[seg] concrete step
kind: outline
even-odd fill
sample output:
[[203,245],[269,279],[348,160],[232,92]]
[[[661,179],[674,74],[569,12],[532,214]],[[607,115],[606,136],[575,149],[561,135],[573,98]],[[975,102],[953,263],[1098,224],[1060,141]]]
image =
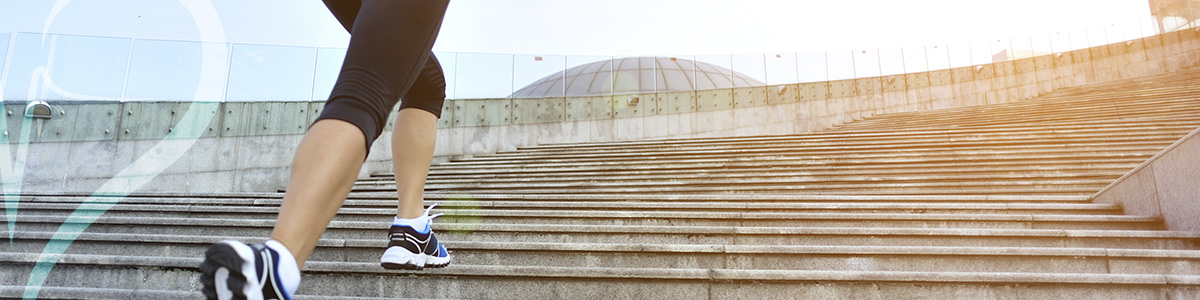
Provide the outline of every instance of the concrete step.
[[[1165,129],[1123,130],[1119,128],[1106,128],[1102,130],[1081,128],[1087,132],[1071,132],[1068,128],[1058,132],[1037,127],[982,130],[943,130],[908,132],[856,132],[839,134],[772,136],[707,140],[703,139],[681,141],[673,140],[630,141],[595,143],[559,144],[525,147],[513,152],[501,152],[496,155],[586,152],[590,151],[607,150],[601,153],[637,152],[685,149],[689,147],[700,149],[719,149],[730,148],[751,149],[745,146],[766,147],[840,147],[856,147],[867,149],[887,146],[915,148],[921,146],[960,146],[965,147],[1004,146],[1045,143],[1056,144],[1148,141],[1177,139],[1196,127],[1194,122]],[[836,149],[832,148],[810,148],[815,150]]]
[[[962,124],[970,122],[947,122],[935,123],[928,128],[914,130],[907,128],[889,128],[885,126],[864,128],[848,131],[848,127],[839,127],[832,131],[823,131],[794,135],[753,136],[671,139],[653,139],[625,141],[636,147],[651,144],[700,144],[713,143],[717,144],[740,143],[759,141],[775,141],[841,138],[861,138],[891,136],[908,136],[934,134],[946,134],[984,132],[1033,132],[1057,129],[1080,130],[1120,128],[1122,124],[1136,128],[1160,126],[1190,126],[1200,121],[1200,117],[1185,110],[1183,114],[1166,111],[1157,111],[1140,115],[1124,115],[1114,120],[1109,119],[1065,120],[1025,120],[1015,123],[985,124]],[[901,113],[895,114],[884,114],[864,120],[847,123],[846,126],[879,121],[884,124],[901,125],[893,123],[907,123],[929,117],[923,114],[908,115]],[[582,147],[610,145],[614,142],[577,142],[573,143],[553,143],[519,148],[519,151],[564,149]],[[961,116],[962,112],[946,112],[947,115]],[[962,118],[967,121],[973,118]]]
[[770,140],[771,136],[761,137],[761,141],[737,141],[698,143],[688,143],[669,141],[623,146],[623,143],[635,143],[632,141],[577,145],[564,145],[552,148],[538,149],[522,149],[517,151],[490,155],[481,155],[479,159],[486,159],[526,156],[580,155],[589,153],[612,155],[619,154],[670,153],[694,151],[701,153],[724,154],[723,150],[737,151],[741,153],[805,152],[824,153],[833,153],[837,150],[876,152],[883,150],[912,150],[916,151],[939,150],[978,150],[1009,149],[1036,150],[1040,148],[1084,147],[1089,145],[1100,147],[1135,145],[1157,145],[1165,141],[1169,144],[1197,126],[1190,124],[1174,129],[1135,131],[1123,131],[1116,129],[1109,132],[1079,133],[1056,133],[1052,132],[1038,133],[1003,131],[991,133],[953,134],[935,132],[918,136],[899,137],[883,136],[871,136],[860,133],[846,137],[812,138],[798,139],[794,136],[782,136],[782,140]]
[[[49,286],[38,289],[37,299],[124,299],[169,300],[204,299],[204,297],[198,290],[192,291],[109,288],[77,287],[65,287]],[[27,287],[20,285],[11,286],[5,285],[0,285],[0,298],[7,299],[20,299],[26,293]],[[368,297],[340,297],[336,299],[356,300],[395,299],[420,299],[418,298]],[[329,299],[329,296],[297,295],[292,298],[298,300],[311,299]]]
[[[1078,110],[1082,107],[1095,106],[1110,106],[1133,107],[1145,106],[1146,104],[1179,103],[1185,103],[1196,98],[1192,97],[1198,89],[1191,87],[1169,86],[1159,86],[1157,87],[1144,87],[1128,88],[1124,90],[1093,90],[1085,91],[1086,94],[1072,94],[1046,95],[1041,97],[1008,103],[976,106],[972,109],[965,107],[927,110],[928,114],[934,115],[940,112],[957,110],[964,111],[987,109],[1003,112],[1037,108],[1064,110]],[[1046,112],[1046,110],[1033,112]],[[910,115],[914,112],[906,112]],[[1026,116],[1037,116],[1035,114]]]
[[446,189],[437,191],[443,193],[464,195],[471,197],[477,193],[491,193],[496,194],[517,192],[528,194],[561,194],[582,193],[608,195],[627,195],[636,194],[659,195],[674,195],[723,193],[727,194],[744,193],[800,193],[815,194],[878,195],[1005,195],[1013,194],[1082,196],[1091,195],[1108,185],[1108,181],[1099,181],[1092,183],[1065,184],[1042,184],[1038,182],[1015,182],[1000,184],[964,185],[952,184],[921,186],[906,186],[901,184],[889,185],[837,185],[807,186],[789,185],[767,186],[739,186],[735,187],[719,186],[708,187],[698,186],[676,187],[614,188],[607,187],[601,188],[569,187],[553,189]]
[[[942,150],[937,153],[913,153],[909,151],[899,150],[892,153],[805,153],[793,152],[743,153],[739,155],[660,155],[656,153],[646,153],[642,155],[600,158],[552,158],[524,160],[494,161],[489,164],[468,163],[435,165],[431,174],[435,176],[453,172],[461,172],[470,170],[512,168],[524,169],[537,168],[578,168],[604,166],[622,166],[631,167],[657,164],[666,169],[676,169],[680,166],[721,163],[750,167],[776,161],[794,164],[805,161],[809,165],[821,165],[836,166],[842,164],[867,165],[872,164],[883,166],[904,163],[914,164],[911,167],[924,167],[919,164],[932,164],[950,162],[977,161],[984,162],[1023,162],[1027,165],[1052,164],[1068,164],[1084,162],[1093,164],[1122,162],[1131,158],[1145,159],[1167,147],[1165,143],[1161,148],[1119,149],[1095,150],[1081,149],[1077,151],[1063,150],[1041,151],[979,151],[969,154]],[[562,171],[552,169],[548,171]],[[796,167],[806,166],[801,164]]]
[[[1013,160],[983,161],[950,160],[928,161],[898,162],[871,164],[853,164],[849,162],[821,163],[799,160],[710,162],[700,163],[681,163],[658,165],[605,165],[583,166],[550,166],[530,167],[516,166],[505,168],[476,167],[438,170],[431,170],[429,178],[438,179],[448,177],[506,175],[513,177],[568,175],[591,172],[606,174],[700,174],[698,176],[714,173],[721,174],[731,174],[765,172],[822,172],[839,174],[952,173],[959,169],[964,173],[998,171],[1010,172],[1047,170],[1051,171],[1060,170],[1064,172],[1094,166],[1100,170],[1127,167],[1131,170],[1146,159],[1141,157],[1125,157],[1117,159],[1106,159],[1102,161],[1089,161],[1074,159],[1047,159],[1035,161],[1017,161]],[[375,176],[388,178],[393,175],[389,173],[382,173]]]
[[[861,174],[837,176],[833,175],[817,175],[810,173],[789,173],[775,174],[714,174],[710,177],[705,174],[692,174],[676,177],[673,183],[718,183],[735,181],[740,182],[822,182],[858,182],[866,180],[882,182],[903,182],[947,180],[993,180],[997,181],[1014,180],[1036,180],[1107,179],[1116,179],[1125,173],[1118,172],[1100,172],[1084,174],[1075,174],[1059,172],[1032,172],[1028,174],[1018,174],[1014,172],[998,173],[977,173],[960,176],[945,175],[931,176],[921,176],[913,174]],[[567,176],[520,178],[510,178],[442,179],[428,180],[427,185],[439,189],[469,185],[520,185],[541,186],[567,183],[580,181],[594,183],[643,185],[663,182],[654,178],[663,175],[618,176],[586,175],[575,177]],[[356,183],[354,187],[364,190],[371,188],[394,190],[396,185],[391,179]]]
[[[161,299],[165,300],[204,299],[203,295],[198,291],[182,290],[159,290],[92,287],[69,287],[50,286],[38,288],[37,299],[141,299],[154,300]],[[0,298],[7,299],[22,299],[29,287],[19,284],[15,285],[0,285]]]
[[[1015,194],[969,195],[957,194],[935,195],[925,194],[921,195],[851,194],[799,194],[795,193],[717,194],[669,195],[637,194],[593,194],[581,193],[559,194],[484,193],[426,193],[426,199],[439,200],[484,201],[511,201],[515,200],[532,201],[600,201],[633,202],[653,201],[674,202],[706,201],[763,203],[804,201],[809,202],[845,202],[864,203],[868,202],[881,203],[917,202],[1020,203],[1090,203],[1089,195],[1029,195]],[[395,199],[395,193],[352,193],[351,197],[359,199]]]
[[791,167],[869,166],[876,168],[939,167],[949,164],[956,164],[961,167],[979,164],[983,167],[995,165],[1006,162],[1028,165],[1074,165],[1124,163],[1143,161],[1153,156],[1157,151],[1087,154],[1029,154],[974,156],[918,157],[889,157],[867,158],[825,157],[760,157],[676,160],[664,163],[651,160],[582,162],[536,163],[519,163],[484,165],[449,166],[435,165],[430,172],[439,175],[454,172],[513,169],[518,170],[543,169],[569,171],[607,168],[614,169],[689,169],[723,167],[728,168],[740,168],[744,167],[759,168],[774,165],[778,168]]
[[[813,168],[796,170],[790,169],[783,170],[775,168],[711,170],[642,170],[622,171],[618,170],[527,173],[499,173],[440,175],[429,176],[426,182],[432,184],[469,183],[480,182],[486,183],[497,182],[522,183],[528,182],[621,181],[661,180],[661,178],[686,179],[730,179],[774,177],[816,177],[883,176],[888,177],[930,175],[946,176],[951,175],[978,176],[997,175],[1006,176],[1019,175],[1042,176],[1111,176],[1115,174],[1123,174],[1137,166],[1133,164],[1110,164],[1106,165],[1074,166],[984,167],[965,169],[954,167],[936,167],[919,169],[835,169]],[[394,178],[385,174],[376,174],[370,178],[357,181],[355,186],[394,186]]]
[[[799,270],[910,271],[929,272],[1003,272],[1147,274],[1200,275],[1200,251],[1084,248],[960,247],[862,246],[818,245],[809,246],[745,245],[604,244],[566,243],[456,242],[449,241],[445,244],[454,256],[454,265],[490,265],[572,267],[748,269]],[[121,256],[180,257],[199,257],[208,246],[223,239],[234,239],[252,243],[264,242],[263,237],[238,237],[108,234],[85,233],[74,240],[66,254]],[[385,239],[323,239],[309,261],[376,263],[386,245]],[[50,233],[18,232],[14,243],[0,247],[11,253],[39,253],[52,238]]]
[[[1200,121],[1200,117],[1187,112],[1180,114],[1165,112],[1157,112],[1139,116],[1126,116],[1118,120],[1095,119],[1091,120],[1033,120],[1023,123],[1001,124],[977,124],[965,125],[952,122],[934,123],[927,127],[909,128],[891,128],[884,126],[854,129],[841,127],[831,130],[791,135],[770,135],[702,138],[667,138],[621,141],[629,143],[634,147],[641,147],[654,144],[665,145],[698,145],[709,144],[720,145],[744,143],[818,141],[845,138],[852,140],[870,140],[888,137],[925,137],[937,135],[967,135],[975,133],[989,133],[1006,132],[1010,133],[1051,132],[1055,130],[1091,131],[1119,129],[1122,125],[1129,126],[1133,130],[1149,130],[1156,127],[1180,127],[1193,126]],[[573,142],[571,143],[552,143],[518,148],[518,150],[499,152],[499,154],[527,151],[547,151],[575,149],[579,147],[597,147],[610,146],[616,142]],[[915,116],[897,116],[896,120],[883,123],[898,126],[910,123],[909,119],[922,119],[923,115]],[[845,124],[852,125],[883,118],[872,118]],[[887,117],[892,115],[881,115]]]
[[[1031,215],[1038,214],[1061,215],[1120,215],[1121,208],[1114,204],[1069,203],[1065,204],[1047,203],[982,203],[978,202],[936,203],[936,199],[927,199],[907,201],[900,199],[892,203],[851,200],[845,201],[813,201],[799,200],[783,202],[742,202],[696,199],[704,202],[642,200],[637,201],[505,201],[456,199],[426,201],[426,205],[439,205],[437,211],[463,209],[516,209],[550,211],[571,210],[605,210],[666,212],[679,211],[750,212],[783,213],[877,213],[1010,214]],[[276,213],[282,199],[213,199],[184,197],[176,198],[128,198],[117,204],[81,204],[85,198],[73,197],[31,197],[21,201],[19,205],[21,211],[40,211],[49,213],[68,213],[77,209],[106,209],[110,213],[140,214],[153,212],[166,213],[185,213],[196,215],[236,212],[248,216]],[[396,200],[361,200],[351,199],[344,202],[339,214],[352,215],[375,214],[395,210]]]
[[[1123,174],[1087,174],[1081,175],[1035,176],[1029,175],[1004,175],[924,176],[843,176],[829,177],[819,176],[785,177],[781,176],[727,179],[718,179],[628,180],[617,181],[580,179],[576,182],[565,181],[543,182],[518,182],[500,181],[465,183],[426,183],[426,190],[470,189],[475,190],[504,189],[557,189],[561,188],[598,189],[615,188],[619,189],[720,186],[716,191],[738,190],[753,186],[789,186],[802,185],[806,188],[832,188],[844,186],[859,186],[865,188],[932,187],[990,187],[1010,185],[1103,185],[1107,185]],[[395,191],[394,185],[357,185],[354,191]]]
[[496,163],[531,162],[551,162],[572,161],[583,162],[618,159],[679,159],[745,157],[750,155],[775,157],[782,156],[854,157],[901,156],[962,156],[985,155],[1011,155],[1032,153],[1047,154],[1066,153],[1071,150],[1078,152],[1097,153],[1120,151],[1159,151],[1170,144],[1160,141],[1152,142],[1132,142],[1088,143],[1045,145],[997,145],[980,146],[942,145],[919,148],[875,147],[856,147],[852,145],[822,147],[813,145],[787,145],[764,147],[733,147],[721,149],[696,147],[692,149],[683,149],[671,148],[651,150],[616,150],[599,153],[589,153],[584,151],[549,154],[529,153],[515,153],[507,155],[476,157],[467,160],[439,163],[440,166],[473,165]]
[[[1078,119],[1087,119],[1112,121],[1131,118],[1186,116],[1188,112],[1194,112],[1198,110],[1194,102],[1197,98],[1195,96],[1180,92],[1181,93],[1162,93],[1154,96],[1162,97],[1160,100],[1129,102],[1095,100],[1084,103],[1069,101],[1077,103],[1032,103],[1021,106],[1001,107],[979,106],[942,110],[926,111],[920,114],[898,114],[866,119],[850,123],[847,127],[884,124],[889,123],[914,124],[918,123],[933,124],[951,124],[965,125],[986,124],[990,125],[1003,124],[1020,124],[1033,122]],[[919,115],[923,118],[904,118]]]
[[[1109,123],[1125,122],[1132,120],[1152,121],[1157,120],[1194,120],[1197,111],[1194,104],[1167,104],[1158,106],[1148,105],[1140,108],[1128,107],[1095,107],[1091,105],[1084,106],[1089,109],[1108,110],[1102,113],[1088,111],[1056,111],[1052,108],[1033,108],[1027,112],[980,112],[976,113],[959,111],[949,112],[945,115],[920,115],[920,118],[905,118],[898,116],[891,116],[887,118],[871,119],[844,124],[830,131],[835,132],[845,130],[901,129],[935,127],[943,127],[947,124],[955,124],[960,127],[1007,125],[1029,125],[1047,122],[1054,123],[1070,123],[1091,120],[1102,120]],[[1036,115],[1033,119],[1027,115]]]
[[[784,226],[797,227],[877,227],[900,228],[1000,228],[1023,229],[1091,229],[1152,230],[1163,229],[1160,218],[1118,215],[974,214],[895,213],[787,213],[745,212],[682,212],[599,210],[554,210],[442,209],[437,213],[444,213],[439,222],[451,223],[522,224],[530,225],[541,224],[589,225],[602,226],[745,226],[768,227]],[[156,220],[162,225],[187,223],[183,220],[226,220],[230,219],[273,220],[278,211],[276,207],[223,207],[205,212],[190,211],[104,210],[81,209],[49,211],[40,209],[23,210],[23,214],[32,219],[64,218],[71,213],[104,213],[105,218],[120,220],[141,218]],[[395,214],[395,209],[362,209],[348,208],[340,211],[337,221],[386,222]]]
[[[1125,167],[1131,164],[1109,164],[1120,168],[1108,168],[1077,165],[1053,165],[1031,166],[982,166],[978,168],[965,168],[946,165],[905,168],[882,169],[876,168],[821,168],[815,167],[791,169],[767,168],[745,169],[723,169],[717,168],[693,170],[670,169],[664,170],[596,170],[528,172],[519,175],[498,173],[495,177],[482,174],[460,174],[465,177],[440,175],[431,177],[426,181],[430,184],[495,183],[517,184],[574,181],[599,182],[631,182],[662,181],[664,177],[677,181],[700,181],[717,182],[729,180],[745,180],[749,181],[815,178],[827,178],[831,181],[856,181],[866,177],[890,180],[936,180],[961,178],[965,180],[980,179],[994,179],[998,180],[1028,178],[1062,179],[1083,178],[1102,178],[1119,177],[1128,171]],[[379,176],[357,182],[357,186],[390,185],[395,181],[392,177]]]
[[[941,214],[964,215],[990,214],[1011,215],[1121,215],[1119,206],[1108,204],[1089,205],[1085,204],[1032,204],[1028,205],[1004,204],[885,203],[837,204],[802,203],[786,204],[754,204],[750,205],[730,203],[670,203],[554,202],[534,203],[508,202],[474,203],[459,201],[447,201],[432,212],[455,216],[459,215],[480,217],[524,212],[531,214],[551,213],[614,212],[650,212],[663,213],[678,212],[701,213],[762,213],[815,214]],[[39,215],[66,215],[78,211],[105,211],[105,216],[120,217],[182,217],[215,218],[240,217],[254,219],[274,218],[279,206],[204,206],[125,204],[115,206],[90,204],[25,203],[21,205],[21,212]],[[395,214],[395,201],[379,201],[381,205],[371,205],[377,208],[364,208],[360,205],[344,207],[337,212],[336,220],[376,220]]]
[[1193,111],[1178,112],[1172,111],[1135,114],[1113,113],[1105,116],[1087,115],[1065,115],[1053,118],[1045,118],[1037,120],[1016,120],[1012,118],[990,117],[994,119],[965,118],[947,117],[941,120],[933,119],[898,120],[878,121],[861,124],[844,124],[839,127],[826,130],[828,132],[851,132],[881,130],[894,130],[917,129],[922,130],[946,128],[947,124],[958,124],[956,128],[991,127],[996,127],[1004,125],[1017,126],[1023,126],[1057,124],[1077,124],[1100,118],[1109,118],[1114,119],[1101,124],[1114,124],[1122,122],[1136,123],[1140,121],[1144,123],[1154,123],[1164,120],[1185,121],[1189,124],[1197,124],[1194,115],[1199,112]]
[[[821,203],[841,202],[848,203],[931,203],[944,202],[967,203],[1033,203],[1090,204],[1089,196],[1022,195],[901,195],[785,194],[652,195],[625,195],[619,196],[574,193],[570,194],[517,194],[509,193],[487,194],[470,194],[426,193],[425,201],[459,201],[468,205],[490,202],[509,203],[513,201],[534,202],[591,201],[616,203],[667,202],[690,202],[753,203],[771,204],[804,202]],[[23,195],[20,202],[59,203],[78,203],[84,198],[87,203],[104,204],[124,203],[145,204],[248,205],[280,205],[283,193],[174,194],[161,193],[124,196],[99,196],[60,194]],[[356,207],[365,203],[382,203],[378,200],[395,201],[395,192],[375,192],[371,193],[351,193],[346,202],[349,207]]]
[[[686,244],[810,245],[863,245],[950,246],[1027,247],[1089,247],[1136,249],[1195,249],[1199,233],[1190,233],[1152,230],[1003,229],[979,228],[882,228],[865,221],[858,221],[858,227],[794,227],[713,226],[591,225],[447,223],[434,222],[434,229],[443,241],[527,242],[625,243],[631,241],[647,243]],[[274,220],[228,219],[115,218],[102,217],[90,223],[86,233],[161,234],[216,236],[269,236]],[[332,221],[323,237],[338,239],[368,239],[386,236],[387,220],[370,222],[354,221]],[[16,227],[21,231],[54,232],[68,219],[57,216],[18,216]],[[1044,223],[1036,218],[1028,223],[1038,226]],[[69,224],[79,224],[83,220],[70,220]],[[932,227],[940,221],[930,221]]]
[[595,154],[591,155],[584,153],[541,156],[512,157],[512,159],[477,160],[443,163],[438,164],[439,168],[450,168],[458,166],[471,166],[482,165],[497,166],[518,164],[528,165],[573,163],[577,164],[620,161],[624,162],[641,161],[654,161],[664,164],[703,161],[757,160],[806,159],[814,160],[843,159],[847,160],[911,158],[940,159],[961,157],[966,158],[978,157],[982,158],[1005,157],[1019,158],[1028,155],[1067,157],[1083,156],[1088,157],[1095,157],[1113,153],[1129,153],[1138,154],[1158,152],[1170,144],[1160,142],[1150,146],[1134,147],[1111,146],[1091,148],[1058,146],[1035,148],[1022,147],[1011,149],[957,149],[950,147],[915,149],[868,149],[864,151],[848,148],[840,150],[814,151],[797,151],[773,150],[768,151],[750,150],[717,150],[665,152]]
[[887,130],[928,130],[947,129],[947,124],[959,124],[951,128],[999,128],[1005,126],[1046,126],[1068,124],[1085,124],[1090,122],[1096,124],[1109,124],[1130,123],[1130,125],[1147,124],[1155,124],[1169,120],[1191,126],[1199,121],[1195,116],[1196,112],[1189,111],[1182,113],[1172,112],[1146,113],[1132,116],[1126,115],[1115,115],[1110,117],[1123,117],[1119,120],[1095,121],[1095,116],[1060,117],[1051,119],[1022,121],[1009,118],[1004,118],[993,120],[979,120],[975,123],[967,123],[975,119],[955,120],[939,120],[941,121],[919,119],[909,120],[901,119],[861,124],[845,124],[838,127],[824,130],[831,133],[842,132],[853,132]]
[[[1200,276],[1186,275],[1042,273],[838,271],[707,269],[607,268],[520,266],[458,266],[417,272],[384,270],[375,263],[314,262],[306,266],[307,273],[299,294],[362,297],[410,297],[524,299],[642,299],[649,295],[668,295],[672,298],[689,299],[739,299],[748,297],[761,298],[790,294],[817,294],[841,298],[892,298],[884,295],[917,295],[921,297],[984,296],[1011,298],[1102,297],[1106,299],[1167,297],[1178,299],[1200,297]],[[141,257],[121,257],[90,255],[64,255],[56,267],[65,271],[52,273],[46,282],[59,287],[107,288],[113,286],[150,289],[193,290],[193,286],[179,283],[196,282],[195,266],[201,261],[195,258]],[[28,273],[37,259],[36,255],[0,253],[0,264],[19,273]],[[6,286],[21,285],[10,279],[2,283]],[[81,280],[64,275],[73,274],[94,280]]]
[[[1025,101],[1003,104],[941,109],[883,115],[862,120],[862,122],[881,122],[915,116],[927,117],[926,120],[951,119],[956,124],[964,124],[981,123],[994,120],[1001,120],[1000,116],[1020,121],[1038,121],[1066,116],[1105,120],[1117,119],[1127,116],[1136,116],[1153,115],[1169,111],[1153,110],[1156,108],[1169,107],[1173,110],[1187,111],[1196,109],[1195,104],[1197,90],[1175,90],[1141,91],[1137,101],[1130,101],[1132,97],[1124,97],[1120,94],[1098,95],[1087,97],[1042,98],[1035,101]],[[1111,112],[1123,112],[1119,115],[1115,115]],[[982,117],[977,120],[969,117]]]
[[[1020,131],[1012,129],[1025,128],[1039,128],[1043,129],[1060,128],[1113,128],[1123,124],[1131,126],[1171,126],[1196,124],[1200,119],[1189,112],[1194,108],[1184,107],[1178,109],[1182,112],[1166,111],[1157,111],[1123,115],[1119,118],[1022,118],[1015,116],[1002,120],[990,120],[984,111],[947,110],[940,115],[932,115],[897,113],[882,114],[838,125],[812,134],[824,134],[887,133],[942,131],[958,132],[978,130],[997,130]],[[923,122],[927,119],[941,119],[941,122]],[[963,118],[975,114],[974,118]],[[1031,112],[1028,114],[1041,114],[1038,112]],[[975,122],[981,118],[986,121]],[[891,128],[885,125],[897,126]]]

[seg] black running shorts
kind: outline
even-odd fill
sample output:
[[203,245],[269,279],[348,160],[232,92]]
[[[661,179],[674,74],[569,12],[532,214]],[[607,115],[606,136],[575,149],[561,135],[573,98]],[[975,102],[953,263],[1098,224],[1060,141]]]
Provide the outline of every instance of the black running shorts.
[[366,139],[366,149],[370,152],[371,145],[381,135],[391,109],[400,100],[400,109],[414,108],[427,111],[440,118],[446,87],[442,69],[431,51],[449,2],[448,0],[323,0],[327,7],[351,35],[350,43],[339,75],[323,111],[314,122],[326,119],[342,120],[353,124],[361,129]]

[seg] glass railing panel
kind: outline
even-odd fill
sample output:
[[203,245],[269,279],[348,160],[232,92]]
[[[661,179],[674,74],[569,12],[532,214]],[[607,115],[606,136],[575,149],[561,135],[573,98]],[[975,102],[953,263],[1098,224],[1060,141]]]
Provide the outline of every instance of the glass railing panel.
[[733,67],[733,55],[701,55],[696,57],[697,86],[697,90],[718,89],[723,89],[732,88],[734,83],[734,75],[731,71]]
[[1120,20],[1122,21],[1113,22],[1107,25],[1105,32],[1107,41],[1111,43],[1118,43],[1142,38],[1143,36],[1141,25],[1139,21],[1135,20]]
[[522,98],[565,97],[565,76],[566,56],[558,55],[516,55],[514,61],[513,98]]
[[993,63],[993,54],[990,40],[975,40],[967,43],[970,50],[970,63],[973,65],[980,65]]
[[59,35],[47,64],[51,75],[42,83],[45,88],[43,99],[52,100],[105,100],[121,98],[132,45],[132,39],[65,35]]
[[906,73],[912,73],[925,72],[929,70],[928,56],[925,47],[905,47],[901,49],[901,54],[903,58],[903,63]]
[[8,62],[3,84],[3,100],[32,100],[37,98],[41,89],[40,85],[49,54],[53,36],[33,33],[16,33],[10,49],[12,59]]
[[881,75],[880,56],[878,49],[864,49],[852,51],[854,68],[855,68],[855,78],[877,77]]
[[1053,46],[1050,33],[1035,33],[1030,35],[1029,34],[1029,38],[1032,51],[1035,56],[1048,55],[1055,53]]
[[926,46],[925,49],[929,70],[941,70],[950,68],[950,55],[946,44],[934,45]]
[[854,60],[854,56],[852,51],[828,51],[827,54],[828,80],[832,81],[850,79],[856,78]]
[[308,100],[312,99],[317,48],[281,46],[235,44],[232,48],[229,82],[226,101],[285,101]]
[[565,87],[565,96],[569,97],[588,96],[597,96],[612,95],[614,79],[613,72],[613,58],[609,56],[566,56],[566,69],[564,73],[566,79],[564,83]]
[[13,58],[9,63],[7,78],[5,83],[4,100],[121,100],[132,43],[132,39],[83,36],[19,33],[16,38],[16,43],[13,47]]
[[1068,43],[1068,47],[1073,51],[1083,49],[1090,47],[1089,39],[1087,29],[1084,27],[1076,27],[1078,28],[1073,28],[1066,31]]
[[[650,83],[644,90],[653,91],[652,74],[648,74],[654,71],[653,62],[643,62],[637,57],[616,57],[611,60],[611,91],[615,94],[634,94],[643,92],[643,84]],[[642,78],[645,76],[649,76],[645,82]]]
[[970,66],[974,65],[972,58],[974,50],[969,42],[954,42],[946,44],[949,63],[951,68],[957,68]]
[[690,91],[696,90],[697,74],[695,60],[695,56],[660,56],[656,58],[658,62],[658,68],[661,72],[661,76],[657,76],[655,86],[657,92]]
[[903,50],[902,48],[884,48],[879,50],[879,63],[881,75],[884,76],[897,75],[906,73],[906,69]]
[[1076,48],[1072,44],[1071,36],[1071,32],[1064,30],[1060,30],[1062,31],[1058,31],[1047,33],[1047,39],[1049,43],[1051,50],[1056,53],[1061,53],[1075,50]]
[[626,60],[634,62],[637,71],[632,71],[628,73],[636,73],[637,88],[632,91],[634,93],[654,93],[656,90],[655,72],[657,71],[657,64],[652,57],[631,57]]
[[459,53],[456,64],[456,74],[455,97],[461,99],[500,98],[508,98],[513,91],[513,64],[514,56],[509,54],[495,54]]
[[1156,25],[1156,21],[1152,18],[1140,18],[1136,20],[1141,31],[1141,37],[1147,37],[1157,35],[1162,33],[1162,30]]
[[1032,40],[1029,35],[1016,35],[1011,38],[1012,48],[1008,56],[1008,60],[1016,60],[1033,57],[1039,55],[1048,54],[1046,53],[1039,53],[1034,49]]
[[1008,37],[1003,38],[998,38],[989,40],[988,43],[990,56],[993,63],[1008,61],[1013,51],[1012,38]]
[[798,82],[823,82],[829,80],[827,60],[827,52],[821,51],[811,51],[809,52],[800,52],[796,53],[796,63]]
[[347,49],[343,48],[318,48],[315,63],[315,70],[311,100],[316,101],[326,101],[331,93],[333,88],[340,73]]
[[732,69],[734,73],[734,86],[739,87],[762,86],[767,84],[768,80],[767,76],[765,54],[738,54],[732,56]]
[[766,105],[770,103],[770,94],[766,92],[764,86],[768,85],[766,62],[767,55],[763,54],[738,54],[732,56],[733,86],[732,94],[735,107],[746,107]]
[[1105,45],[1109,43],[1107,39],[1107,30],[1106,25],[1095,25],[1093,26],[1088,26],[1084,29],[1086,34],[1086,40],[1088,44],[1088,47],[1095,47]]
[[157,101],[161,100],[178,101],[222,101],[228,80],[229,45],[224,43],[212,43],[185,41],[146,40],[135,40],[130,61],[124,99],[133,101],[148,100]]
[[455,92],[457,85],[457,53],[451,52],[434,52],[435,57],[439,62],[442,68],[446,85],[446,91],[447,99],[456,99],[458,98]]
[[[11,34],[3,33],[5,34],[0,34],[0,80],[2,79],[7,69],[7,62],[8,52],[10,48],[10,44]],[[0,99],[2,99],[4,87],[4,85],[0,84]],[[0,81],[0,83],[4,82]]]
[[774,53],[765,55],[765,64],[767,84],[771,85],[790,84],[799,82],[798,58],[797,53]]

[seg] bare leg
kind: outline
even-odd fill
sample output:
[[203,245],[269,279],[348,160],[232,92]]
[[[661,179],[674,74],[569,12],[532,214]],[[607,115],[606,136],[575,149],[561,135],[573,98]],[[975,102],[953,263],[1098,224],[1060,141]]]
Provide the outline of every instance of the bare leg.
[[393,129],[392,144],[393,162],[399,201],[397,217],[407,219],[420,217],[423,213],[424,188],[427,175],[429,171],[435,146],[437,117],[430,112],[419,109],[407,108],[401,110],[397,115]]
[[305,135],[298,148],[293,161],[288,188],[271,238],[285,245],[295,258],[298,266],[302,267],[313,250],[319,238],[342,204],[352,188],[366,154],[364,136],[359,128],[349,122],[333,119],[326,119],[316,122]]

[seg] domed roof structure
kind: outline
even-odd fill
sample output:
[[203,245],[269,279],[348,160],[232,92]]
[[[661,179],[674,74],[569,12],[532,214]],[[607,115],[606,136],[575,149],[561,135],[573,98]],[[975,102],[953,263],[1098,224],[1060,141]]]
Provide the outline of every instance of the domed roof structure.
[[594,62],[570,68],[562,72],[557,72],[532,83],[514,92],[510,97],[517,98],[568,97],[679,91],[685,91],[740,87],[764,86],[765,84],[753,78],[726,68],[708,63],[669,57],[630,57]]

